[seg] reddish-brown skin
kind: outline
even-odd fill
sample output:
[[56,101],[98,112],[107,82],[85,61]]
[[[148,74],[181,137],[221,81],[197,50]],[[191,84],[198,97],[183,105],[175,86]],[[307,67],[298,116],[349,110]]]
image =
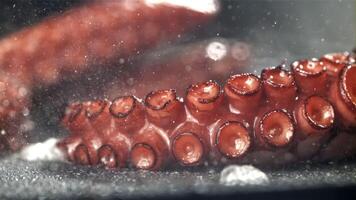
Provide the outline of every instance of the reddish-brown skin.
[[322,56],[319,60],[323,62],[328,74],[329,74],[331,78],[336,78],[338,77],[340,72],[345,66],[346,65],[351,64],[355,62],[355,60],[349,52],[342,52],[338,53],[333,53],[327,54]]
[[184,106],[183,102],[179,101],[174,90],[157,90],[159,91],[152,92],[147,95],[145,99],[146,112],[148,121],[166,130],[174,126],[183,122],[186,118],[185,113]]
[[315,134],[323,134],[329,131],[333,127],[335,118],[334,109],[330,102],[323,98],[319,96],[314,95],[303,99],[300,99],[295,108],[294,112],[294,116],[298,125],[298,131],[305,137]]
[[[0,40],[0,68],[1,72],[0,81],[0,120],[7,133],[0,138],[0,147],[7,147],[12,150],[18,150],[25,139],[23,135],[23,130],[18,128],[8,128],[14,123],[12,118],[16,118],[17,127],[23,126],[23,113],[27,113],[30,105],[30,94],[33,88],[40,87],[46,87],[58,83],[62,80],[77,77],[86,71],[95,71],[99,68],[113,65],[117,65],[119,59],[126,60],[131,57],[141,54],[146,50],[157,46],[163,42],[170,43],[184,33],[206,23],[214,16],[217,12],[205,13],[186,8],[165,4],[147,5],[144,0],[117,0],[113,1],[93,1],[71,9],[61,14],[50,17],[37,24],[14,33]],[[21,138],[12,142],[15,137]]]
[[[159,170],[169,167],[186,166],[198,166],[208,163],[216,164],[227,163],[249,163],[268,166],[283,165],[293,162],[311,159],[328,160],[327,152],[333,151],[335,144],[346,140],[344,136],[338,136],[328,144],[333,128],[344,130],[345,134],[352,134],[356,129],[346,125],[343,121],[339,122],[336,113],[341,111],[324,96],[317,95],[318,91],[313,90],[315,94],[307,96],[302,91],[286,101],[287,109],[281,109],[281,105],[271,104],[271,98],[264,98],[264,95],[271,97],[271,90],[261,86],[261,81],[258,77],[251,74],[238,74],[231,76],[223,88],[213,81],[201,82],[191,86],[187,90],[184,102],[178,99],[174,90],[159,90],[148,94],[145,101],[145,116],[135,122],[145,121],[145,125],[137,126],[128,140],[134,149],[130,154],[128,159],[134,168],[153,170]],[[355,114],[351,107],[354,103],[355,98],[354,89],[356,66],[350,65],[343,68],[337,83],[341,84],[337,90],[339,99],[333,99],[350,109],[346,110],[351,114]],[[263,70],[277,70],[288,75],[287,86],[292,86],[294,75],[283,69],[277,67]],[[246,101],[244,94],[235,91],[249,91],[250,88],[253,101]],[[348,156],[356,154],[356,148],[351,144],[347,145]],[[339,152],[330,153],[330,157],[339,157]],[[119,131],[126,124],[116,124]],[[243,110],[239,108],[239,112],[233,107],[242,105]],[[72,138],[79,132],[71,131]],[[83,126],[86,127],[87,120],[82,120]],[[237,104],[236,99],[237,94],[241,96]],[[66,125],[69,130],[73,130],[70,125]],[[104,141],[103,146],[111,146]],[[300,88],[291,88],[298,92]],[[66,154],[74,154],[67,150]],[[236,77],[243,79],[235,81]],[[250,115],[255,115],[251,121]],[[272,101],[278,101],[277,97]],[[352,136],[350,141],[354,141]]]
[[355,90],[356,84],[356,65],[352,64],[343,68],[339,76],[338,80],[333,82],[330,89],[329,94],[329,98],[331,102],[332,102],[334,106],[340,121],[345,127],[351,127],[356,128],[356,88]]
[[296,61],[291,64],[291,71],[293,72],[295,80],[300,92],[306,95],[310,95],[315,94],[325,95],[325,93],[327,89],[327,82],[328,84],[327,77],[326,68],[323,62],[320,61],[316,59],[312,59],[310,60],[304,60]]
[[[224,162],[225,163],[232,163],[237,161],[244,157],[251,148],[253,144],[252,143],[252,130],[251,123],[247,121],[245,115],[231,113],[228,111],[219,115],[219,119],[214,124],[210,126],[210,140],[211,150],[209,154],[209,161],[214,165],[220,165]],[[235,148],[237,144],[238,148]]]
[[284,148],[290,145],[295,136],[295,128],[293,120],[291,115],[288,111],[279,109],[263,109],[259,112],[260,114],[255,118],[254,131],[255,143],[255,147],[259,149],[273,149]]
[[216,160],[218,161],[225,157],[228,161],[233,162],[237,159],[241,159],[248,151],[252,145],[251,132],[240,120],[233,121],[227,120],[222,120],[217,127],[219,129],[215,133],[212,139],[213,144],[213,148],[217,149],[217,153],[213,154],[213,161]]
[[254,120],[253,133],[253,145],[250,151],[241,162],[244,164],[253,164],[268,167],[279,166],[288,164],[292,163],[296,161],[295,155],[290,151],[293,147],[295,140],[295,124],[289,111],[284,109],[280,109],[273,106],[270,107],[267,101],[265,105],[266,106],[262,106],[259,111]]
[[294,106],[294,103],[297,96],[297,87],[293,75],[288,71],[281,66],[276,67],[266,68],[262,70],[261,76],[264,92],[265,90],[265,95],[268,101],[268,104],[277,108],[284,109],[288,109]]
[[169,158],[169,145],[164,138],[155,127],[145,127],[139,132],[134,135],[132,139],[132,147],[130,155],[130,161],[132,167],[138,169],[155,170],[164,168],[168,164]]
[[98,162],[108,168],[125,167],[128,156],[130,146],[128,136],[121,132],[117,129],[114,122],[114,117],[110,113],[109,109],[111,105],[111,102],[104,100],[96,100],[86,107],[86,115],[98,134],[106,145],[103,145],[98,151]]
[[322,145],[328,140],[331,135],[330,129],[334,126],[335,122],[335,116],[334,109],[332,105],[328,100],[324,98],[319,96],[314,95],[306,98],[301,98],[296,105],[294,111],[294,116],[297,126],[297,137],[296,152],[299,158],[308,159],[315,155]]
[[210,148],[209,133],[207,128],[194,122],[185,122],[170,134],[171,146],[171,151],[174,158],[179,165],[184,166],[197,166],[203,164],[206,159],[207,159]]
[[230,77],[227,81],[224,87],[224,91],[226,95],[227,99],[229,103],[233,108],[237,110],[236,112],[245,114],[249,115],[253,115],[254,112],[258,110],[262,100],[263,100],[263,90],[261,81],[256,75],[250,74],[238,74]]
[[115,128],[119,131],[128,135],[132,135],[143,127],[145,122],[145,116],[143,104],[134,97],[132,96],[124,96],[114,99],[109,108],[109,113],[110,111],[111,116],[113,116],[113,121]]
[[224,110],[224,97],[221,90],[219,85],[213,81],[206,81],[208,82],[203,82],[192,85],[188,88],[186,94],[185,103],[191,115],[195,118],[201,123],[208,125],[217,120],[219,116]]
[[80,142],[75,142],[77,146],[75,147],[73,146],[74,149],[73,156],[74,161],[80,164],[86,164],[88,163],[94,165],[98,163],[97,151],[102,145],[102,140],[100,136],[90,121],[87,112],[89,105],[92,103],[88,101],[83,103],[77,103],[72,114],[71,112],[67,122],[65,118],[63,123],[68,124],[70,129],[76,131],[76,136],[80,137]]

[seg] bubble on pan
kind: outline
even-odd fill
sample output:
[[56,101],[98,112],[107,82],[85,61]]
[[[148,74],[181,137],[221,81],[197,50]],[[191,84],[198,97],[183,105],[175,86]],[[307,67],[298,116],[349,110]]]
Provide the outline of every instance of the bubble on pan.
[[231,165],[226,167],[221,171],[220,176],[220,184],[227,186],[240,186],[259,185],[265,185],[269,183],[269,180],[266,174],[260,170],[250,165]]
[[63,153],[57,146],[58,139],[54,138],[49,138],[49,139],[43,142],[36,143],[32,144],[30,144],[22,149],[19,153],[14,156],[24,160],[31,161],[45,160],[48,161],[64,161],[65,157]]

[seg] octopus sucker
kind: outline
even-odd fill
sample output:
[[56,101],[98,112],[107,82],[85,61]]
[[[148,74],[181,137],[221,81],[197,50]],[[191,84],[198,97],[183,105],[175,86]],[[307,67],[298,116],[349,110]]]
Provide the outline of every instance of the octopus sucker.
[[292,63],[291,67],[296,83],[297,84],[300,91],[301,92],[307,95],[313,94],[316,93],[320,94],[324,94],[327,88],[327,75],[326,68],[324,63],[317,59],[312,59],[310,60],[303,60],[297,61]]
[[261,75],[262,82],[266,97],[271,105],[281,108],[288,108],[292,106],[297,96],[297,87],[295,82],[294,77],[291,72],[287,71],[283,66],[274,67],[266,68],[262,70]]

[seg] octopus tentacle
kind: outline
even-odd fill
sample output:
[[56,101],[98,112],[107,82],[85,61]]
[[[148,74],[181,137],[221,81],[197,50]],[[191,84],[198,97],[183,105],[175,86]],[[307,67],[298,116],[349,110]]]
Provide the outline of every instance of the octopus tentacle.
[[[302,91],[300,84],[315,83],[314,76],[305,76],[306,83],[301,82],[296,79],[297,84],[293,84],[298,68],[291,73],[279,67],[265,69],[262,73],[262,83],[259,77],[251,74],[238,74],[230,77],[222,90],[217,82],[211,81],[197,83],[188,87],[185,97],[180,100],[174,90],[160,90],[149,93],[146,97],[144,105],[139,99],[132,96],[119,97],[104,104],[96,99],[92,104],[84,103],[78,103],[71,105],[63,121],[67,121],[64,125],[71,131],[69,138],[80,135],[83,141],[92,135],[94,130],[106,130],[104,125],[90,120],[93,116],[97,118],[106,113],[111,114],[112,120],[120,120],[115,124],[117,135],[122,134],[126,136],[126,143],[120,143],[115,141],[116,134],[98,137],[102,145],[99,157],[100,162],[108,168],[118,167],[118,162],[130,161],[130,166],[140,169],[153,170],[158,170],[170,167],[185,166],[183,167],[200,166],[206,163],[248,163],[272,165],[283,165],[293,162],[316,158],[320,160],[328,160],[327,151],[331,157],[339,157],[337,150],[333,150],[336,143],[350,137],[336,134],[335,140],[328,142],[336,127],[350,134],[355,129],[344,124],[352,125],[355,113],[354,107],[355,103],[354,86],[356,71],[355,65],[348,65],[343,68],[337,81],[333,81],[331,87],[320,88],[322,92],[315,86],[307,86]],[[91,148],[87,145],[85,150],[81,145],[77,153],[67,149],[66,153],[71,154],[79,163],[96,164],[92,161]],[[319,65],[318,61],[303,61],[301,65],[293,65],[299,68],[310,62],[315,62],[311,67],[313,72],[318,67],[321,73],[325,73],[324,67]],[[356,155],[354,145],[347,145],[347,155]],[[284,97],[278,93],[279,89],[290,92],[285,101],[279,100]],[[83,108],[79,105],[90,107],[90,112],[83,112]],[[110,111],[105,112],[106,108],[100,105],[110,105]],[[325,90],[329,90],[329,98],[320,94],[327,94]],[[284,106],[275,104],[270,102],[283,102]],[[126,156],[116,156],[122,151]],[[117,149],[124,145],[124,150]],[[94,129],[97,125],[101,129]]]

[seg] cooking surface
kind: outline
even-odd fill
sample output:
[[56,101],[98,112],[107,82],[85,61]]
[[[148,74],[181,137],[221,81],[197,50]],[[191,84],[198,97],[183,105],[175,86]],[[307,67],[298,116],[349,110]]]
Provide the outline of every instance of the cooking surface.
[[125,171],[108,171],[97,168],[91,168],[75,166],[58,162],[30,162],[18,160],[15,158],[8,158],[0,161],[0,198],[6,197],[17,198],[32,198],[49,197],[54,198],[84,197],[103,198],[107,197],[132,198],[187,197],[194,195],[219,195],[244,194],[264,192],[280,192],[294,190],[329,187],[352,186],[356,185],[356,162],[321,165],[304,165],[286,169],[274,170],[263,170],[267,175],[270,183],[264,184],[254,184],[256,181],[250,181],[250,185],[242,185],[238,183],[234,186],[225,186],[219,183],[221,169],[216,169],[188,171],[150,172],[123,170]]
[[[58,162],[30,162],[8,157],[0,160],[0,198],[8,197],[17,198],[47,198],[91,197],[150,198],[167,196],[184,197],[194,194],[206,195],[253,194],[261,192],[296,191],[302,189],[323,188],[345,186],[356,187],[356,161],[335,164],[315,165],[302,165],[286,169],[274,170],[264,170],[270,181],[268,185],[230,186],[230,187],[219,184],[220,173],[221,169],[216,169],[189,171],[148,172],[126,171],[108,171],[101,169],[75,166]],[[199,38],[205,38],[219,36],[235,38],[248,42],[253,45],[255,57],[253,61],[254,70],[258,71],[263,67],[280,64],[285,58],[289,61],[301,58],[319,56],[328,52],[351,50],[355,43],[355,30],[354,25],[355,1],[308,1],[257,1],[243,0],[241,1],[223,1],[223,7],[222,12],[217,21],[200,33]],[[71,83],[66,83],[61,88],[56,87],[46,92],[39,93],[34,98],[34,108],[31,114],[36,124],[33,134],[32,142],[42,141],[50,136],[60,137],[66,134],[58,129],[58,114],[61,110],[63,105],[73,93],[79,93],[90,96]],[[18,15],[17,22],[22,26],[37,20],[38,16],[32,14],[35,19],[25,22],[18,19],[26,20],[25,14],[21,10],[39,9],[40,15],[54,9],[42,10],[45,5],[49,7],[59,4],[57,0],[53,5],[41,4],[31,4],[19,7],[20,1],[13,1],[18,5],[9,4],[0,8],[8,11],[9,15],[13,14]],[[7,26],[12,21],[2,19],[2,26]],[[12,31],[11,27],[2,30],[3,34]]]

